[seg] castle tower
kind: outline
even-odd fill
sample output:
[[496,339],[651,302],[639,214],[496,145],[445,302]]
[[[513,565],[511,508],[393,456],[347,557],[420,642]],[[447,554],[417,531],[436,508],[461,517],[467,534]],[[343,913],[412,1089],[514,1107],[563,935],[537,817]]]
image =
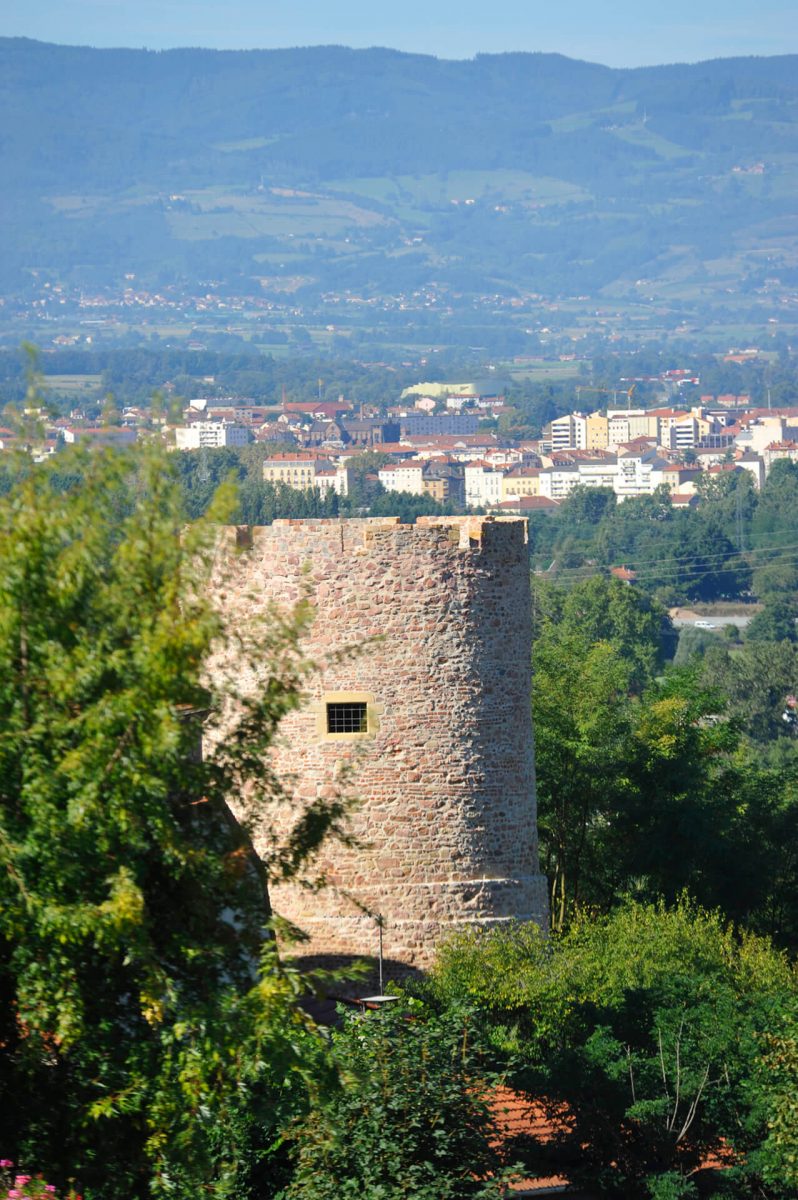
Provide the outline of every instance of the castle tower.
[[[376,914],[384,919],[384,955],[393,968],[429,965],[441,935],[464,922],[486,925],[514,918],[546,920],[546,888],[538,867],[531,706],[531,635],[529,565],[523,519],[422,518],[412,527],[393,519],[285,520],[254,530],[247,550],[225,556],[224,610],[234,624],[269,603],[290,604],[309,585],[316,613],[305,650],[322,665],[305,708],[285,718],[275,755],[278,774],[289,777],[297,809],[337,784],[343,766],[352,766],[353,787],[360,801],[351,823],[360,848],[329,844],[323,865],[332,887],[316,894],[289,885],[272,890],[274,909],[310,933],[309,955],[373,956],[377,947]],[[255,847],[268,850],[265,831]]]

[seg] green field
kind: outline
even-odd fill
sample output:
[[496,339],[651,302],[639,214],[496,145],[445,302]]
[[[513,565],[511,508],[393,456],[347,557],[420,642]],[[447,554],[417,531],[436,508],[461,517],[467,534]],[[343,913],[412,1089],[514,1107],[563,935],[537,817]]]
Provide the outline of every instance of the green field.
[[384,215],[337,196],[279,188],[260,190],[222,186],[184,191],[175,199],[158,194],[125,193],[111,196],[67,194],[52,195],[46,199],[56,211],[74,220],[89,220],[104,213],[115,214],[146,206],[163,206],[172,235],[181,240],[209,240],[219,237],[254,238],[269,237],[342,238],[354,230],[372,228],[386,222]]
[[517,380],[530,380],[542,382],[548,380],[565,380],[578,377],[582,367],[587,360],[576,360],[572,362],[559,363],[541,360],[540,362],[535,362],[518,367],[508,364],[508,369],[513,378]]
[[384,223],[384,216],[341,198],[286,189],[272,189],[265,191],[226,190],[220,187],[182,193],[190,209],[176,206],[167,210],[167,219],[174,235],[181,240],[205,240],[221,237],[253,238],[281,236],[286,237],[332,237],[344,235],[347,230],[372,227]]
[[98,374],[63,374],[59,375],[44,375],[43,382],[46,389],[55,393],[78,395],[88,395],[96,392],[102,385],[102,376]]
[[628,100],[612,106],[588,111],[570,113],[566,116],[554,119],[547,122],[554,133],[568,133],[592,126],[599,120],[604,119],[602,123],[609,123],[612,119],[617,117],[620,121],[628,120],[635,112],[636,104],[634,100]]
[[633,124],[623,125],[612,130],[614,136],[625,142],[648,149],[656,156],[667,160],[689,157],[691,152],[671,141],[653,132],[642,122]]
[[504,169],[475,171],[454,171],[435,174],[369,177],[332,181],[327,186],[327,190],[358,195],[400,208],[411,209],[427,206],[451,205],[456,201],[464,204],[467,200],[487,200],[549,204],[580,202],[589,200],[589,193],[577,185],[547,176],[537,176],[527,172]]
[[215,143],[213,144],[212,148],[224,153],[245,152],[252,150],[261,149],[280,140],[278,136],[272,137],[254,137],[237,140]]

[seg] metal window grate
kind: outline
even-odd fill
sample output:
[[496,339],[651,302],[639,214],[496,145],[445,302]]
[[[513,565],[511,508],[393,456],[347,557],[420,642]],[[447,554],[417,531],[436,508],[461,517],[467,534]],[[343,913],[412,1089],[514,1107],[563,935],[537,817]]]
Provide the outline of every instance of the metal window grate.
[[333,734],[345,734],[364,733],[368,732],[367,713],[367,704],[363,702],[344,702],[340,703],[330,702],[327,705],[327,732]]

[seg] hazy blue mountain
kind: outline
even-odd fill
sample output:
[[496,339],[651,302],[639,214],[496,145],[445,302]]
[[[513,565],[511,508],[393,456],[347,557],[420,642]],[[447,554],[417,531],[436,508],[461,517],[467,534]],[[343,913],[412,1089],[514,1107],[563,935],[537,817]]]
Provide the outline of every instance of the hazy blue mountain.
[[743,58],[622,71],[548,54],[485,55],[459,63],[381,49],[358,51],[335,47],[253,52],[96,50],[0,38],[0,216],[5,230],[0,285],[7,292],[23,286],[31,266],[112,283],[129,273],[154,281],[213,277],[267,290],[289,278],[296,289],[413,289],[434,278],[464,292],[520,288],[545,292],[623,294],[642,274],[670,288],[750,286],[798,262],[798,56]]

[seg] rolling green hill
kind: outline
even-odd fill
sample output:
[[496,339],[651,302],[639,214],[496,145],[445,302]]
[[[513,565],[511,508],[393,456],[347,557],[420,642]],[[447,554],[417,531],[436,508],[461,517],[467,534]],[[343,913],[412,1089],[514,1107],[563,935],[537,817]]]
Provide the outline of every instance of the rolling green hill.
[[0,151],[5,168],[0,210],[4,236],[0,288],[6,295],[24,287],[32,269],[43,268],[67,279],[116,284],[129,272],[152,285],[214,278],[237,288],[311,296],[350,289],[363,295],[412,291],[435,281],[462,295],[513,292],[634,298],[641,293],[721,304],[774,278],[794,279],[798,263],[798,56],[737,59],[621,71],[547,54],[487,55],[459,63],[386,50],[354,51],[339,47],[253,52],[95,50],[0,38]]

